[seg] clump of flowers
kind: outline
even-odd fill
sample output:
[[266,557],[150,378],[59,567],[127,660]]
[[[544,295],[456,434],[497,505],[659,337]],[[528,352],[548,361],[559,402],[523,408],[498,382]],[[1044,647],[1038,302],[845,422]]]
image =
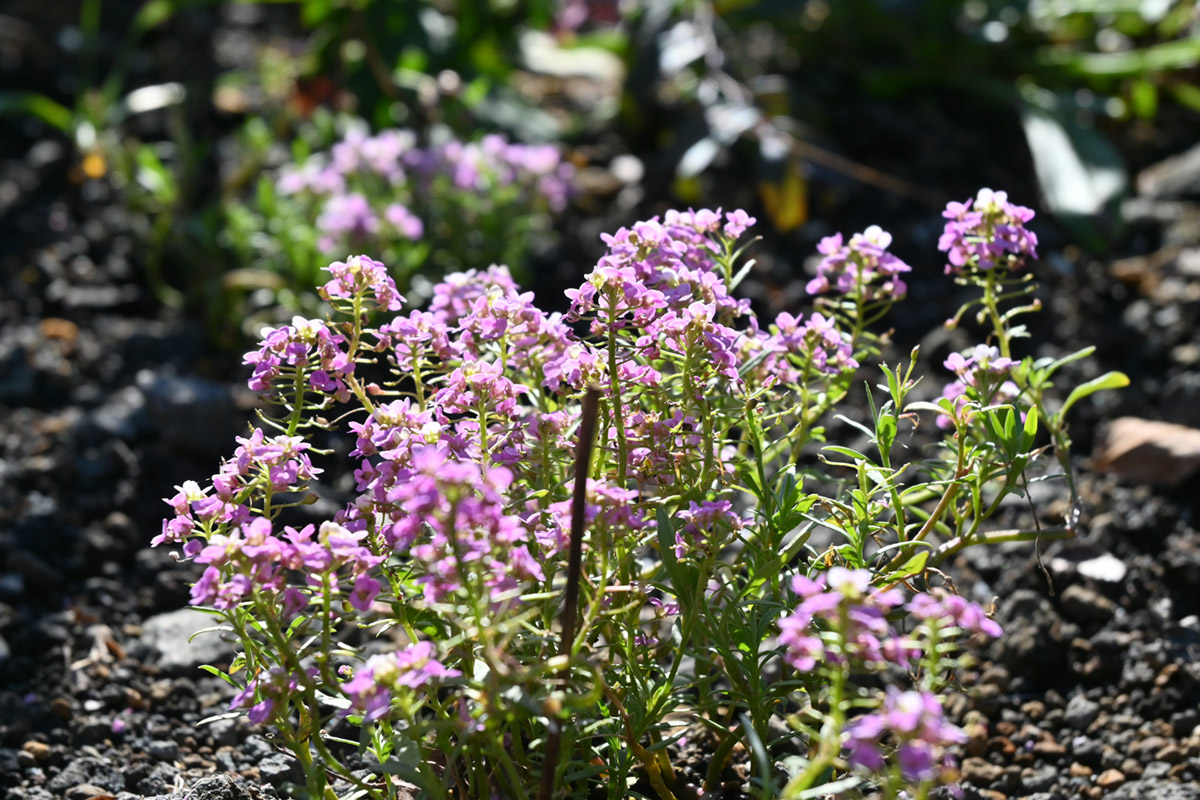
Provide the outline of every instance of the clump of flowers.
[[[958,735],[942,718],[936,699],[955,669],[961,637],[1000,633],[982,609],[936,586],[940,565],[966,544],[1067,537],[1072,529],[986,530],[1000,500],[1039,465],[1038,419],[1062,452],[1067,444],[1061,410],[1047,408],[1054,365],[1013,357],[995,283],[980,279],[985,307],[996,310],[1001,354],[985,346],[946,362],[979,409],[971,415],[951,403],[910,402],[914,368],[882,365],[884,397],[857,426],[871,437],[867,452],[828,443],[820,452],[824,470],[849,470],[846,491],[827,496],[805,490],[803,470],[824,440],[823,421],[836,409],[880,344],[868,323],[902,293],[897,263],[886,258],[887,235],[874,228],[855,240],[824,311],[780,314],[764,330],[748,302],[733,295],[740,239],[755,222],[745,212],[702,209],[668,213],[603,237],[608,250],[570,299],[567,316],[544,313],[502,266],[452,275],[435,287],[426,310],[409,308],[385,262],[359,255],[331,264],[321,290],[333,314],[272,328],[246,357],[252,384],[274,407],[206,484],[181,485],[155,544],[172,545],[205,568],[192,593],[195,604],[216,610],[241,639],[243,652],[225,677],[239,690],[231,706],[275,730],[304,770],[310,796],[392,797],[396,775],[431,796],[550,797],[566,775],[672,800],[679,788],[667,739],[680,718],[723,731],[705,787],[713,789],[732,750],[775,741],[781,717],[808,758],[784,786],[767,764],[754,778],[783,797],[806,797],[831,776],[924,796]],[[312,514],[313,436],[323,428],[348,434],[354,493],[332,518]],[[902,425],[922,411],[950,420],[940,457],[901,464]],[[392,158],[409,144],[387,136],[381,141],[356,140],[331,155],[343,167],[395,175]],[[341,716],[360,728],[373,771],[350,770],[329,724]],[[453,180],[466,182],[477,163],[455,150]],[[819,550],[808,542],[817,525],[834,531],[834,543]],[[1002,382],[1012,382],[1011,396],[997,409]],[[357,627],[386,637],[348,636]]]
[[854,234],[846,244],[840,233],[822,239],[817,250],[823,257],[818,264],[817,277],[810,281],[806,288],[809,294],[816,295],[835,289],[842,294],[861,292],[866,300],[903,298],[907,293],[907,286],[901,276],[912,268],[887,250],[892,240],[891,235],[877,226],[870,226],[864,232]]
[[[350,123],[343,137],[325,151],[308,155],[262,178],[253,203],[232,203],[227,209],[229,239],[234,248],[255,269],[278,277],[243,278],[258,287],[274,287],[272,301],[313,316],[319,309],[305,300],[322,267],[337,253],[365,252],[387,263],[393,277],[404,289],[419,267],[423,275],[436,276],[478,265],[497,263],[522,267],[535,233],[547,234],[552,216],[564,210],[573,192],[574,168],[554,146],[516,143],[494,133],[473,142],[447,138],[423,146],[409,130],[385,130],[370,135],[360,123]],[[257,326],[272,320],[269,308],[262,313],[247,315]]]
[[987,271],[1002,268],[1012,272],[1025,268],[1028,260],[1037,258],[1037,235],[1025,226],[1034,216],[1033,210],[1009,202],[1007,193],[981,189],[976,197],[963,203],[950,202],[942,215],[948,220],[938,244],[939,250],[947,253],[946,274],[959,274],[968,269]]

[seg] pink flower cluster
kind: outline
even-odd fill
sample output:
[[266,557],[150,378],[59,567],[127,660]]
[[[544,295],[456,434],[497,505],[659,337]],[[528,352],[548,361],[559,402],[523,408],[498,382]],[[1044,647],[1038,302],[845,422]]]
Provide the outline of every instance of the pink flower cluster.
[[[719,478],[733,463],[722,442],[704,432],[705,410],[713,390],[742,392],[855,369],[849,343],[832,317],[781,315],[769,333],[760,329],[746,301],[731,297],[719,259],[755,221],[744,212],[702,210],[666,214],[605,237],[609,250],[580,289],[569,293],[572,305],[568,318],[547,314],[516,286],[505,267],[451,276],[434,288],[429,310],[401,310],[404,302],[384,265],[363,255],[332,264],[321,292],[339,314],[362,311],[352,326],[299,318],[266,333],[260,347],[245,357],[254,368],[251,389],[290,395],[297,381],[324,395],[321,404],[361,397],[367,413],[353,420],[356,497],[331,520],[297,530],[277,523],[271,493],[299,491],[316,474],[301,438],[252,433],[213,479],[211,490],[189,483],[170,501],[175,511],[155,543],[182,542],[185,555],[207,567],[193,590],[193,603],[227,609],[271,597],[289,620],[310,607],[311,597],[331,590],[341,619],[369,614],[384,589],[378,570],[383,561],[400,559],[409,577],[387,589],[418,594],[394,599],[434,607],[480,598],[496,610],[520,604],[523,594],[549,590],[570,530],[571,464],[579,411],[573,399],[592,384],[602,387],[609,419],[599,444],[610,467],[624,451],[623,485],[609,472],[588,481],[586,543],[642,541],[657,522],[650,498],[663,487]],[[386,714],[398,674],[425,675],[407,657],[449,674],[426,642],[412,651],[369,662],[344,689],[367,715]],[[675,546],[678,557],[703,558],[747,523],[719,496],[694,500],[682,513]],[[404,381],[359,387],[356,364],[374,355],[386,358]],[[864,650],[883,618],[862,610]],[[334,154],[348,165],[368,157],[361,148]],[[578,336],[569,322],[589,320],[594,336]],[[369,309],[391,317],[367,329]],[[760,364],[742,374],[743,361],[757,353]]]
[[950,202],[942,215],[948,220],[938,243],[939,250],[947,253],[948,263],[945,268],[946,274],[959,274],[970,268],[986,271],[1000,267],[1015,271],[1023,268],[1028,258],[1037,259],[1037,236],[1025,226],[1035,215],[1031,209],[1010,203],[1006,192],[981,189],[976,197],[963,203]]
[[[1020,390],[1016,384],[1007,378],[1016,362],[1009,358],[1002,357],[997,348],[979,344],[968,354],[953,353],[944,361],[944,366],[956,375],[957,379],[946,386],[941,396],[953,402],[956,414],[960,414],[968,402],[976,402],[983,406],[1009,401],[1018,396]],[[942,429],[950,429],[954,425],[945,415],[938,415],[937,424]]]
[[850,764],[874,772],[882,771],[886,766],[881,744],[888,735],[894,740],[896,760],[905,779],[914,782],[931,780],[936,777],[937,758],[946,746],[966,742],[966,736],[961,730],[944,719],[942,706],[937,696],[927,691],[901,691],[894,687],[889,687],[880,710],[857,718],[847,727],[845,744]]
[[290,672],[280,667],[274,667],[249,680],[246,686],[234,696],[229,705],[230,709],[245,708],[250,722],[254,724],[261,724],[268,721],[277,708],[286,706],[289,700],[293,699],[301,683],[310,681],[317,676],[317,669],[309,669],[302,675]]
[[386,716],[390,709],[393,694],[402,689],[419,690],[436,681],[461,676],[461,671],[448,668],[436,658],[437,650],[433,642],[421,641],[389,654],[371,656],[362,667],[354,671],[353,676],[341,686],[351,700],[353,708],[363,713],[365,720],[376,720]]
[[861,233],[854,234],[846,245],[840,233],[822,239],[817,248],[823,256],[818,265],[817,276],[805,286],[808,293],[814,295],[834,290],[844,295],[851,295],[861,291],[865,301],[884,299],[893,300],[903,298],[907,292],[907,286],[901,276],[912,268],[887,250],[892,240],[891,235],[874,224]]
[[[321,250],[329,253],[346,244],[361,246],[372,237],[417,241],[425,234],[425,223],[413,208],[430,206],[443,181],[465,195],[478,195],[514,187],[522,204],[544,204],[552,210],[562,210],[571,196],[574,169],[551,145],[521,145],[493,133],[474,144],[455,140],[426,148],[418,147],[415,134],[406,130],[384,130],[373,136],[358,128],[350,130],[328,153],[314,156],[302,163],[283,167],[276,186],[283,195],[308,194],[322,201],[317,222]],[[396,194],[408,195],[407,204],[395,201]]]
[[[780,641],[785,647],[784,660],[801,672],[811,671],[818,662],[840,664],[848,658],[874,664],[889,662],[904,665],[917,653],[892,630],[886,619],[887,613],[905,602],[902,593],[896,589],[870,591],[871,572],[867,570],[852,570],[836,565],[813,580],[801,575],[793,577],[791,588],[803,600],[793,612],[779,620]],[[842,641],[826,641],[821,634],[821,629],[837,628]],[[814,621],[820,626],[814,630]]]
[[[791,587],[803,599],[798,607],[778,622],[785,661],[799,671],[810,672],[819,664],[844,664],[848,659],[865,666],[908,665],[923,653],[922,643],[896,633],[887,622],[887,614],[905,603],[899,589],[870,590],[871,571],[832,567],[814,580],[796,575]],[[945,746],[966,740],[961,731],[944,720],[938,697],[926,691],[903,691],[891,686],[879,710],[856,718],[847,726],[845,745],[850,763],[873,772],[884,770],[883,740],[889,735],[894,741],[896,759],[905,778],[914,782],[935,778],[935,759]],[[978,605],[940,589],[915,595],[906,605],[908,614],[937,629],[940,638],[969,632],[998,637],[1002,630]]]

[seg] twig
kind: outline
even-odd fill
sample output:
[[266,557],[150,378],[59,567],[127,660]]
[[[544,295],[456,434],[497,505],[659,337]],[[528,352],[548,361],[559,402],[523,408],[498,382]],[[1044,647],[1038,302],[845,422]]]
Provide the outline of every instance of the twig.
[[[577,620],[582,563],[582,550],[587,501],[587,488],[593,444],[597,424],[599,391],[591,386],[584,396],[578,435],[575,464],[575,477],[572,505],[569,557],[562,618],[559,654],[566,660],[559,675],[560,682],[565,683],[569,676],[569,660],[574,643]],[[550,718],[538,800],[551,800],[554,793],[562,731],[560,721]]]

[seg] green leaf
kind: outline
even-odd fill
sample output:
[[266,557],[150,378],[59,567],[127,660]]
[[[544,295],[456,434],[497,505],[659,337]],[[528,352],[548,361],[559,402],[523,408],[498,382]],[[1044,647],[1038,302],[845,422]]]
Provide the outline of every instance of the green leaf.
[[237,688],[241,688],[234,682],[232,678],[223,671],[216,667],[211,665],[200,665],[199,669],[215,676],[219,678],[231,686]]
[[1127,387],[1130,383],[1129,379],[1123,372],[1111,371],[1101,376],[1076,387],[1070,394],[1060,410],[1058,415],[1060,419],[1064,417],[1071,407],[1077,402],[1098,391]]
[[1020,440],[1020,450],[1027,451],[1032,445],[1035,439],[1038,429],[1039,422],[1037,408],[1032,406],[1027,412]]
[[0,115],[7,114],[19,115],[23,114],[35,117],[65,133],[69,133],[73,126],[74,112],[43,94],[33,92],[7,91],[0,93]]
[[921,549],[899,567],[876,581],[880,585],[892,584],[918,574],[924,570],[931,552],[929,549]]
[[868,457],[860,452],[846,447],[834,445],[830,445],[822,448],[822,452],[829,451],[860,461],[868,463],[872,463]]

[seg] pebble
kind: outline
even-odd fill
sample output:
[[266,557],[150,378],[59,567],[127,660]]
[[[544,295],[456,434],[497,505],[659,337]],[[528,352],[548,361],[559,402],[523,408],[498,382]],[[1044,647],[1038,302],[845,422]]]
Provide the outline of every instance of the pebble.
[[49,707],[52,714],[62,720],[69,721],[73,715],[73,711],[69,700],[61,697],[56,697],[50,701]]
[[[166,669],[191,672],[203,664],[227,664],[233,656],[233,648],[220,633],[213,632],[203,633],[192,638],[196,632],[213,626],[215,622],[212,616],[198,610],[187,608],[151,617],[143,623],[143,639],[159,651],[158,665]],[[154,699],[154,687],[152,687],[152,699]]]
[[1045,717],[1047,710],[1045,703],[1037,700],[1031,700],[1021,705],[1020,710],[1025,715],[1036,722]]
[[274,753],[259,762],[258,767],[262,780],[277,788],[285,783],[304,784],[304,773],[300,765],[296,760],[281,753]]
[[110,796],[110,793],[105,789],[86,783],[77,785],[66,790],[63,796],[68,800],[89,800],[92,798],[103,796]]
[[1099,714],[1101,709],[1098,703],[1088,699],[1085,695],[1080,694],[1071,698],[1066,707],[1064,718],[1069,726],[1078,730],[1084,730],[1094,721]]
[[1058,776],[1058,770],[1054,767],[1049,765],[1039,768],[1027,768],[1021,772],[1021,785],[1024,792],[1043,792],[1051,789],[1054,785]]
[[1101,773],[1096,779],[1096,786],[1109,791],[1117,788],[1126,782],[1126,777],[1121,771],[1114,769],[1108,769]]
[[30,754],[40,763],[45,762],[49,757],[51,753],[50,746],[43,742],[32,740],[24,743],[21,749],[25,752]]
[[1108,622],[1114,616],[1116,608],[1115,604],[1105,596],[1094,590],[1081,585],[1076,584],[1068,587],[1063,591],[1060,600],[1063,616],[1073,621],[1084,624]]
[[1094,774],[1093,769],[1085,765],[1078,762],[1072,762],[1069,768],[1068,773],[1070,777],[1088,778]]
[[1066,753],[1066,748],[1054,740],[1048,741],[1040,741],[1035,744],[1033,750],[1034,754],[1041,757],[1056,760]]
[[974,757],[963,760],[961,771],[962,780],[977,786],[986,786],[1000,779],[1004,773],[1004,768],[990,763],[981,758]]

